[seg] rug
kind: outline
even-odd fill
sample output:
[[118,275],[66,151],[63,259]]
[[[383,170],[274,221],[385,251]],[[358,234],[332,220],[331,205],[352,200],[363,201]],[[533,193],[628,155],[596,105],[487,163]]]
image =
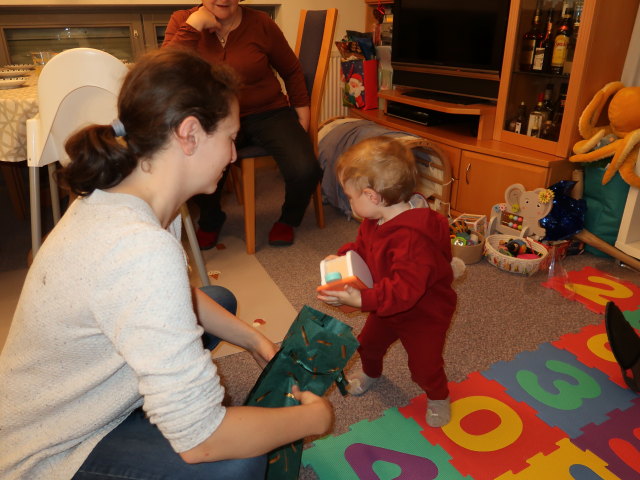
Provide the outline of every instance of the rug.
[[[608,345],[603,318],[600,324],[587,326],[576,333],[568,333],[556,341],[543,344],[536,350],[522,352],[509,362],[498,362],[485,371],[472,373],[463,381],[449,384],[452,400],[452,421],[441,429],[427,427],[425,421],[426,395],[418,396],[402,407],[387,409],[381,418],[352,425],[346,434],[321,438],[303,452],[302,464],[312,468],[320,480],[531,480],[550,479],[557,480],[640,479],[640,397],[624,386],[620,371]],[[569,272],[570,298],[596,310],[609,299],[614,300],[634,328],[640,329],[640,288],[590,268],[579,272]],[[550,284],[544,285],[566,294],[564,285]]]
[[[238,302],[238,317],[260,330],[271,340],[276,343],[281,342],[297,314],[293,307],[254,255],[247,254],[244,241],[237,237],[223,234],[220,239],[218,247],[202,252],[205,261],[211,284],[225,287],[234,293]],[[226,342],[223,342],[213,351],[212,357],[216,358],[243,351],[239,348]],[[196,269],[192,269],[191,280],[193,285],[200,285]]]

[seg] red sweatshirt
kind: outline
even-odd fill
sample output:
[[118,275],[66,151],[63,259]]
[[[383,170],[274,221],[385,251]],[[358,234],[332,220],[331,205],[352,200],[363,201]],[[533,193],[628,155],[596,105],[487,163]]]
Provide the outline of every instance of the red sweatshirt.
[[451,285],[454,276],[450,262],[452,258],[448,222],[444,216],[428,208],[415,208],[402,213],[379,226],[376,221],[365,219],[359,228],[356,241],[342,246],[337,254],[342,255],[349,250],[354,250],[361,255],[371,271],[374,284],[373,288],[362,290],[362,310],[395,323],[408,319],[422,318],[439,322],[450,322],[456,306],[457,296]]
[[184,22],[199,6],[186,10],[180,10],[173,13],[166,29],[163,46],[186,46],[196,51],[205,59],[211,63],[226,63],[237,71],[243,83],[240,96],[240,108],[241,116],[263,112],[289,106],[289,101],[282,91],[280,82],[271,68],[275,69],[283,80],[292,106],[297,107],[309,106],[310,102],[302,70],[298,59],[286,40],[281,30],[265,13],[249,8],[242,7],[242,20],[239,26],[229,34],[225,49],[220,43],[215,33],[199,32]]

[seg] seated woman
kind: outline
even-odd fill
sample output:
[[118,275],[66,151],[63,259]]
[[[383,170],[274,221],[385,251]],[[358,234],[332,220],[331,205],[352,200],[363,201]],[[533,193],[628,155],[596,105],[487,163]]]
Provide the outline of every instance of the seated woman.
[[[315,188],[323,175],[308,133],[310,118],[310,101],[301,65],[278,25],[263,12],[239,6],[239,0],[203,0],[201,5],[174,12],[166,28],[163,48],[185,48],[196,51],[213,64],[226,64],[235,69],[242,82],[240,97],[241,130],[238,139],[239,146],[257,145],[263,148],[274,158],[285,182],[285,193],[280,216],[268,234],[268,244],[275,246],[288,246],[294,243],[294,228],[300,225]],[[226,216],[220,205],[222,188],[212,195],[200,195],[194,198],[200,209],[197,236],[201,250],[215,247]],[[276,74],[282,78],[286,89],[286,96]]]
[[203,331],[248,350],[262,367],[278,350],[270,340],[214,301],[219,298],[232,310],[236,299],[221,288],[191,291],[185,252],[181,245],[179,207],[194,194],[213,192],[223,172],[236,157],[234,141],[240,125],[235,80],[228,70],[213,67],[193,53],[168,48],[143,56],[126,76],[118,101],[118,118],[110,125],[90,125],[72,136],[65,145],[72,162],[60,172],[59,182],[81,197],[73,203],[45,241],[30,267],[0,361],[0,478],[95,479],[118,478],[225,479],[264,478],[267,451],[303,437],[327,431],[333,414],[329,402],[309,392],[291,392],[301,405],[284,408],[226,407],[222,405],[224,390],[209,351],[202,346]]

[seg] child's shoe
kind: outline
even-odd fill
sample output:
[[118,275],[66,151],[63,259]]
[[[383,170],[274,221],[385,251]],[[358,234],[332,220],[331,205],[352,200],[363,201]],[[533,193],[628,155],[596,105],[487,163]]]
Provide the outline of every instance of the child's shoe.
[[346,388],[348,392],[352,395],[357,396],[361,396],[373,386],[380,378],[374,378],[367,376],[362,370],[358,370],[349,380],[349,383]]
[[442,427],[449,423],[451,416],[450,403],[450,399],[448,398],[441,400],[428,400],[428,404],[426,416],[426,421],[429,426],[434,427]]

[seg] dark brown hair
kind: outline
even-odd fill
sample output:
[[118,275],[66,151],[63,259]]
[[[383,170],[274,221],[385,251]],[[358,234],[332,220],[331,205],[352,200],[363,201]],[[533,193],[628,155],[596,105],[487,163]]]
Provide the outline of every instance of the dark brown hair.
[[229,68],[211,65],[195,53],[182,49],[168,48],[149,52],[140,58],[125,77],[118,99],[118,118],[123,125],[126,133],[123,137],[117,137],[111,125],[89,125],[70,137],[65,144],[65,149],[71,159],[71,163],[59,171],[57,177],[60,184],[80,196],[87,196],[96,189],[106,189],[117,185],[131,173],[141,159],[149,159],[167,143],[169,137],[187,116],[192,116],[198,119],[205,132],[213,133],[221,121],[228,116],[232,99],[237,98],[237,82],[235,76]]

